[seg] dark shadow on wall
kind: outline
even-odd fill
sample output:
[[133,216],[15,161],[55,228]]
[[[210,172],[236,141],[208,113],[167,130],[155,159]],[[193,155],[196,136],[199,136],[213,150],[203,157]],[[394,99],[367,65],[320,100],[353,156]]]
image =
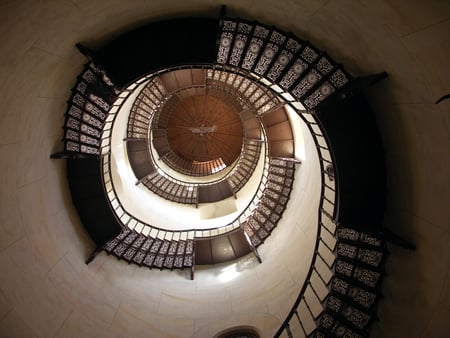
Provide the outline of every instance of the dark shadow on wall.
[[96,60],[109,74],[116,85],[122,87],[132,82],[141,76],[157,70],[162,69],[168,65],[176,66],[176,65],[213,63],[216,58],[216,45],[219,25],[217,19],[203,18],[183,18],[152,23],[124,34],[101,48],[96,52]]
[[386,184],[384,152],[372,109],[361,92],[356,92],[341,99],[337,99],[331,104],[318,107],[316,114],[327,135],[330,147],[334,155],[334,169],[339,188],[339,195],[337,219],[340,224],[362,231],[376,232],[380,230],[384,216],[386,193]]
[[379,129],[382,143],[385,150],[385,159],[387,190],[386,208],[384,222],[384,227],[388,228],[411,242],[416,242],[416,236],[410,222],[406,222],[403,217],[397,217],[399,211],[403,212],[406,210],[416,210],[417,206],[414,197],[418,192],[414,182],[415,163],[414,164],[406,130],[401,114],[393,96],[394,86],[393,80],[389,79],[373,88],[367,95],[368,100],[374,110],[375,120]]

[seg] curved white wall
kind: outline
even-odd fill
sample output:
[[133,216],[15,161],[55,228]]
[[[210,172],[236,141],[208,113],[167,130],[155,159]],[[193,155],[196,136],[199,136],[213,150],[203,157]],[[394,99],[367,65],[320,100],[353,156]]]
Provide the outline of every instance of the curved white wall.
[[[188,281],[183,273],[150,271],[101,255],[89,267],[83,264],[93,246],[81,226],[72,206],[65,177],[64,161],[49,160],[49,154],[61,149],[62,123],[67,99],[85,60],[73,47],[76,42],[83,42],[94,47],[127,29],[152,20],[195,13],[218,14],[219,1],[77,1],[50,2],[24,1],[2,1],[0,8],[1,63],[0,68],[0,183],[0,336],[13,337],[187,337],[206,337],[231,325],[255,325],[269,338],[276,329],[290,305],[286,299],[296,293],[306,257],[299,264],[294,255],[282,264],[272,264],[283,236],[282,228],[288,229],[303,237],[307,246],[314,231],[300,226],[289,208],[278,230],[260,250],[265,263],[258,265],[252,260],[240,262],[236,268],[248,265],[236,278],[226,283],[219,282],[220,268],[198,272],[195,282]],[[417,244],[419,249],[413,253],[392,247],[387,267],[389,275],[384,284],[384,299],[379,306],[381,321],[375,325],[373,337],[445,337],[449,331],[450,294],[449,209],[449,100],[435,106],[436,99],[449,92],[450,4],[446,1],[336,1],[246,1],[228,3],[229,13],[279,26],[309,40],[359,75],[387,70],[391,77],[369,96],[376,111],[386,149],[389,191],[386,224]],[[246,300],[246,291],[256,282],[261,293]],[[272,284],[264,277],[269,273],[287,276],[283,280]],[[297,192],[310,196],[307,184]],[[302,222],[307,223],[313,216],[302,215]],[[267,293],[274,301],[262,300]]]
[[[265,147],[261,149],[260,159],[248,183],[236,194],[237,198],[231,197],[218,202],[200,204],[199,206],[170,202],[152,193],[142,184],[135,185],[137,180],[132,170],[126,154],[126,145],[123,140],[126,136],[129,113],[136,97],[147,83],[143,83],[127,98],[116,116],[111,137],[111,174],[116,193],[124,209],[142,222],[166,230],[178,231],[183,230],[199,230],[224,227],[234,222],[247,207],[258,190],[258,184],[263,174],[264,167]],[[178,173],[176,177],[181,180],[185,178],[187,182],[196,181],[191,177],[182,175]],[[170,175],[173,170],[165,171],[169,167],[165,165],[161,169]],[[213,175],[215,180],[220,179],[225,173]],[[164,163],[160,160],[156,160],[159,166]]]

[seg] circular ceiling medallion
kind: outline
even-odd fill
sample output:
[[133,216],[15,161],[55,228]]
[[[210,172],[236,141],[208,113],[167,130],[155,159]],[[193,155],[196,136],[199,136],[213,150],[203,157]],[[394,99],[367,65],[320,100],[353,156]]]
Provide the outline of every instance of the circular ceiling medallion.
[[181,100],[173,107],[169,113],[167,128],[167,136],[169,145],[173,151],[177,153],[185,159],[198,162],[217,161],[227,166],[231,165],[240,155],[243,142],[243,127],[241,119],[234,107],[228,104],[220,98],[205,93],[204,95],[198,95],[190,96]]
[[[239,175],[238,185],[240,189],[250,177],[260,159],[261,143],[264,139],[263,123],[261,116],[279,105],[282,100],[258,83],[242,74],[216,69],[200,68],[180,68],[159,73],[151,78],[141,89],[133,104],[128,120],[127,140],[140,140],[146,143],[147,153],[143,149],[138,158],[131,160],[138,179],[145,185],[150,173],[157,172],[176,181],[202,185],[230,179],[234,174]],[[142,166],[152,167],[151,171],[144,170]],[[155,187],[156,181],[150,185]],[[148,172],[145,176],[141,171]],[[189,199],[190,203],[195,200]]]

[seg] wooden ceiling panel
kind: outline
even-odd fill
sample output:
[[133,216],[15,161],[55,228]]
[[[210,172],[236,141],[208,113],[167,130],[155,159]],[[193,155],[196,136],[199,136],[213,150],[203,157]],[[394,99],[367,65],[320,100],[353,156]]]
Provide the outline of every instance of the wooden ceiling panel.
[[206,239],[196,239],[195,256],[195,263],[198,265],[207,265],[220,263],[233,260],[243,256],[251,252],[250,246],[246,240],[244,235],[240,228],[229,233],[221,235],[220,236]]
[[278,109],[262,115],[262,119],[265,126],[268,127],[285,121],[289,121],[289,119],[285,110],[282,106],[281,108]]
[[270,142],[269,147],[269,156],[274,157],[293,158],[295,154],[294,151],[294,141],[292,140],[285,140],[281,141],[278,141]]
[[178,85],[176,77],[174,72],[170,72],[162,74],[160,77],[159,77],[164,86],[169,93],[171,93],[176,90],[178,89]]
[[146,139],[132,139],[127,141],[127,151],[130,152],[147,150],[148,148],[148,143],[147,145],[148,140]]
[[191,69],[182,69],[175,72],[174,73],[177,80],[178,85],[178,89],[185,88],[192,86],[193,82],[192,73]]
[[199,186],[198,191],[198,199],[199,203],[209,203],[223,200],[234,195],[230,187],[226,181],[222,181],[215,184],[207,185],[203,186]]
[[285,121],[278,124],[271,126],[267,129],[267,135],[270,143],[272,141],[283,140],[293,140],[293,135],[291,126],[289,121]]
[[231,233],[229,236],[230,241],[233,247],[236,257],[241,257],[251,252],[251,248],[245,237],[245,236],[242,231],[238,231]]
[[195,251],[195,264],[200,265],[204,265],[213,264],[213,258],[211,248],[211,242],[208,238],[203,240],[199,239],[200,240],[196,240]]
[[202,69],[192,69],[192,80],[193,85],[198,86],[204,86],[205,84],[205,71]]
[[246,132],[246,138],[249,139],[260,140],[261,138],[261,129],[257,128],[259,129],[247,129]]
[[167,127],[167,133],[168,141],[172,150],[188,160],[203,162],[221,159],[226,165],[230,165],[239,157],[243,141],[243,129],[242,122],[235,109],[227,104],[219,98],[208,95],[195,95],[185,98],[171,110],[163,113],[169,115]]
[[260,129],[261,127],[261,126],[257,118],[255,117],[251,117],[253,118],[246,119],[244,122],[244,127],[246,130],[251,129]]
[[233,248],[229,239],[228,236],[221,236],[213,239],[211,244],[213,259],[215,264],[224,262],[235,259],[236,257]]

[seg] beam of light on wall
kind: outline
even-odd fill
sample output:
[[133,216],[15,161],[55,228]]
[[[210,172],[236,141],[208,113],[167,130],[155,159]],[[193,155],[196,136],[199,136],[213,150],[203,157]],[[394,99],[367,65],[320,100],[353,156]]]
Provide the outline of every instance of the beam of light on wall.
[[295,110],[288,105],[285,106],[285,107],[291,122],[291,126],[293,130],[294,137],[295,151],[296,158],[302,161],[306,161],[306,156],[304,138],[302,128],[303,121],[301,119],[295,111]]
[[[118,173],[121,178],[122,179],[126,179],[130,176],[128,170],[128,164],[126,160],[125,161],[125,156],[121,156],[118,158],[115,157],[113,152],[113,159],[116,164]],[[124,153],[124,147],[122,143],[116,145],[116,153],[120,153],[120,154]]]
[[220,275],[219,273],[218,278],[222,283],[228,282],[236,278],[236,277],[241,273],[237,271],[236,266],[237,268],[236,263],[233,264],[221,270]]

